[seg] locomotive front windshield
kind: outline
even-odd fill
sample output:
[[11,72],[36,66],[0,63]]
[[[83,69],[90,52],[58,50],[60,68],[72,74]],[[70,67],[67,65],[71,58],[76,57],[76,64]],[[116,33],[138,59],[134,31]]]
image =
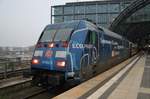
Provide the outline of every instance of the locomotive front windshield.
[[67,41],[69,38],[74,29],[77,27],[78,23],[77,22],[73,22],[71,23],[63,24],[51,25],[47,27],[46,28],[43,32],[41,36],[39,41],[41,42],[45,42],[60,41]]
[[48,29],[50,30],[45,30],[41,38],[40,37],[40,42],[47,42],[52,41],[56,32],[56,30],[52,29]]
[[69,39],[71,32],[72,34],[73,29],[69,28],[65,28],[67,29],[59,29],[56,34],[54,38],[54,41],[67,41]]

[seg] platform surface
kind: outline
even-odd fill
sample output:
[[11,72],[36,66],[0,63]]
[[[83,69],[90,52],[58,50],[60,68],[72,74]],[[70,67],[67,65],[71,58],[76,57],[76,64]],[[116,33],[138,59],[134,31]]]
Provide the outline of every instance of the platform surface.
[[146,55],[142,57],[141,58],[129,72],[124,78],[121,82],[109,96],[108,99],[150,99],[150,55]]
[[145,91],[147,91],[147,87],[143,87],[141,86],[141,82],[144,81],[144,83],[148,79],[142,79],[142,75],[144,77],[147,75],[143,75],[144,71],[145,61],[146,59],[147,61],[146,56],[143,56],[134,66],[123,79],[120,83],[113,91],[108,97],[108,99],[150,99],[150,96],[149,98],[145,98],[148,96],[143,94],[145,94],[144,90]]
[[[121,76],[118,80],[114,79],[115,81],[115,83],[110,85],[110,82],[108,85],[103,88],[101,87],[102,90],[104,90],[106,91],[102,93],[104,94],[100,94],[101,92],[100,93],[99,89],[88,97],[88,99],[120,99],[150,99],[150,55],[145,55],[141,57],[128,71]],[[107,86],[111,86],[109,88]],[[96,93],[98,94],[93,94]],[[107,89],[105,88],[107,87]],[[101,95],[98,95],[99,94]]]

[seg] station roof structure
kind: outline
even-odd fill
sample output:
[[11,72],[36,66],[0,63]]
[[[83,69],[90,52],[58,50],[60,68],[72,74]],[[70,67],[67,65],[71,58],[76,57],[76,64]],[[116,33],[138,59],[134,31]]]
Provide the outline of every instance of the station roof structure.
[[143,46],[147,44],[150,44],[150,0],[134,0],[127,8],[123,10],[120,14],[113,22],[109,28],[111,30],[126,37],[128,39],[133,42],[138,43],[138,44]]

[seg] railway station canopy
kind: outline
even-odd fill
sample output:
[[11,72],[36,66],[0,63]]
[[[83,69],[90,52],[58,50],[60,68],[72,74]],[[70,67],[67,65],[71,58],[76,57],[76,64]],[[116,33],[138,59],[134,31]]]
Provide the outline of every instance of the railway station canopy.
[[109,28],[111,30],[124,36],[131,41],[137,43],[142,46],[149,45],[150,45],[150,0],[134,0],[131,4],[118,15],[112,23]]

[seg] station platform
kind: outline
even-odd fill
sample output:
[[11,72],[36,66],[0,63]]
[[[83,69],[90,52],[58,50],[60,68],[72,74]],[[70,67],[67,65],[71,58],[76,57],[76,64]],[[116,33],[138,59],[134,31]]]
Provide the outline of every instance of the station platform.
[[150,99],[150,55],[144,55],[140,56],[135,56],[118,65],[111,69],[89,80],[81,84],[76,87],[69,90],[53,98],[54,99]]
[[[140,58],[140,59],[134,66],[126,75],[127,76],[120,78],[122,79],[119,84],[117,84],[116,87],[110,95],[108,96],[106,92],[106,94],[108,97],[108,99],[150,99],[150,66],[148,66],[148,60],[150,63],[150,56],[148,55],[149,56],[144,56]],[[115,88],[115,85],[113,85],[114,86]]]

